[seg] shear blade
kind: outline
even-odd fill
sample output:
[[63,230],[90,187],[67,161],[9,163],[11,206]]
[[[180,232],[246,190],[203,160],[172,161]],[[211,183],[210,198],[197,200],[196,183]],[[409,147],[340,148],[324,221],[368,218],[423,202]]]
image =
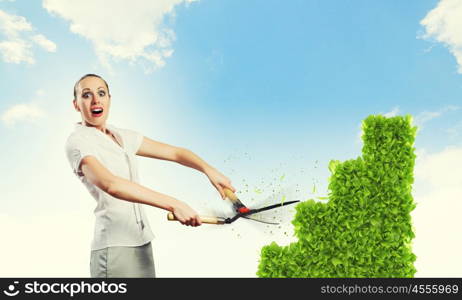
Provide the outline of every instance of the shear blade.
[[242,218],[248,219],[250,220],[259,222],[267,224],[275,225],[279,225],[279,223],[269,222],[270,221],[259,220],[254,218],[250,218],[250,217],[245,216]]

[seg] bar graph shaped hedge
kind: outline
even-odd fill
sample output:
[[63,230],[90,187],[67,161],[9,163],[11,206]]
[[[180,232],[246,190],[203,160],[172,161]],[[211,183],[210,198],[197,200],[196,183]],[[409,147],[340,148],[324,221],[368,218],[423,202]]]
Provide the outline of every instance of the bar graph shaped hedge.
[[414,264],[416,257],[412,252],[411,244],[414,234],[410,212],[416,207],[411,194],[415,157],[413,145],[417,128],[412,126],[412,116],[398,116],[389,118],[379,115],[371,115],[362,122],[363,142],[362,156],[345,162],[331,161],[328,168],[332,171],[329,183],[329,200],[326,204],[312,200],[305,201],[297,205],[295,217],[292,222],[298,241],[286,246],[279,246],[275,243],[263,247],[257,273],[258,277],[413,277],[416,271]]

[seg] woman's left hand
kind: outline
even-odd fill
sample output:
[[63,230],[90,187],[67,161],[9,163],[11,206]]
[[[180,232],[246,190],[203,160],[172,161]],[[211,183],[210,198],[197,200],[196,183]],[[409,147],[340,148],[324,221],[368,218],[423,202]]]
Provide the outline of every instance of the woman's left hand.
[[211,169],[205,173],[208,177],[210,181],[218,191],[224,200],[226,196],[223,189],[225,188],[229,189],[236,193],[236,189],[231,185],[231,183],[230,179],[222,174],[218,171],[214,169]]

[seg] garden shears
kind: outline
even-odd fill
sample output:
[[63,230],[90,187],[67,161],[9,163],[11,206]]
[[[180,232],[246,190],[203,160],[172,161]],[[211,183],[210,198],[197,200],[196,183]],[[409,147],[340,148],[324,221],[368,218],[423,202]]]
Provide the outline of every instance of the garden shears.
[[[211,224],[223,225],[224,224],[230,224],[240,218],[244,218],[260,222],[275,225],[279,224],[256,219],[250,218],[249,216],[265,211],[296,203],[301,201],[298,200],[283,202],[259,208],[253,209],[249,208],[243,204],[233,192],[229,188],[224,188],[226,198],[230,200],[236,213],[233,217],[210,217],[200,216],[202,223]],[[173,213],[169,212],[166,218],[170,221],[177,221],[177,220]]]

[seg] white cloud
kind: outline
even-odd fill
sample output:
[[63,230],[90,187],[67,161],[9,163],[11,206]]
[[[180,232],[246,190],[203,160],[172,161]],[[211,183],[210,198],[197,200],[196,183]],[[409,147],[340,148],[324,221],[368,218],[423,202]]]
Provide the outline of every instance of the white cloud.
[[[447,147],[444,151],[430,155],[423,153],[421,161],[416,167],[416,176],[420,179],[425,180],[437,188],[452,187],[456,187],[458,186],[462,188],[462,148],[452,147]],[[451,170],[451,172],[447,171]]]
[[449,147],[440,152],[429,154],[422,150],[417,152],[417,158],[415,170],[414,198],[417,203],[417,207],[412,213],[416,236],[413,242],[413,250],[417,257],[415,265],[417,269],[416,277],[462,277],[462,261],[458,258],[462,250],[462,237],[460,230],[462,223],[460,216],[462,209],[462,147]]
[[455,57],[458,64],[458,72],[462,74],[462,1],[458,0],[441,0],[436,7],[427,14],[424,19],[421,20],[420,24],[424,26],[426,31],[422,37],[428,39],[433,38],[437,41],[443,43]]
[[399,107],[395,107],[392,109],[393,110],[384,114],[382,114],[386,117],[388,117],[388,118],[397,116],[400,110]]
[[1,115],[1,119],[6,126],[10,127],[19,122],[33,122],[45,116],[45,112],[37,106],[33,104],[17,104],[8,109]]
[[[25,218],[6,214],[2,211],[0,215],[0,225],[2,229],[2,236],[7,241],[2,249],[0,277],[72,277],[76,276],[83,277],[89,277],[88,259],[89,255],[89,237],[87,233],[91,231],[92,220],[82,213],[63,213],[50,209],[48,214],[43,213]],[[72,265],[70,268],[69,255],[72,255]],[[34,251],[29,251],[32,244]],[[47,199],[41,199],[45,204]],[[40,191],[34,188],[35,193]],[[22,258],[19,264],[18,258]]]
[[32,50],[32,42],[36,43],[47,51],[52,52],[56,52],[56,45],[41,34],[36,34],[32,35],[35,31],[32,25],[24,17],[6,13],[5,11],[0,10],[0,36],[4,35],[4,39],[0,40],[0,52],[2,55],[4,61],[8,63],[16,63],[18,64],[24,62],[32,65],[35,61]]
[[25,62],[31,64],[36,63],[32,52],[30,43],[20,39],[15,40],[7,40],[0,43],[0,51],[2,55],[4,61],[8,63],[18,63]]
[[20,32],[25,31],[32,31],[32,26],[25,18],[21,16],[11,15],[1,10],[0,11],[0,28],[3,33],[9,37],[17,37]]
[[43,35],[41,34],[37,34],[32,37],[32,40],[44,49],[49,52],[56,52],[56,44],[49,40]]
[[457,110],[460,108],[456,106],[446,106],[437,111],[433,111],[433,112],[429,111],[425,111],[418,114],[414,119],[414,124],[419,127],[419,130],[421,130],[424,124],[433,119],[440,117],[444,114],[448,112]]
[[101,63],[109,69],[111,68],[111,60],[116,61],[122,59],[133,63],[138,62],[143,63],[148,62],[148,71],[165,66],[165,59],[171,56],[174,50],[172,44],[175,39],[175,33],[163,23],[164,17],[174,15],[174,7],[179,4],[193,2],[189,0],[169,0],[155,1],[145,0],[131,1],[117,0],[111,1],[109,10],[107,1],[100,0],[96,1],[90,0],[77,1],[65,0],[43,0],[43,7],[50,13],[57,15],[70,22],[70,31],[84,37],[92,42],[95,51]]
[[446,132],[451,136],[449,137],[453,138],[453,139],[458,137],[462,131],[462,121],[461,121],[456,124],[456,125],[452,127],[447,129]]

